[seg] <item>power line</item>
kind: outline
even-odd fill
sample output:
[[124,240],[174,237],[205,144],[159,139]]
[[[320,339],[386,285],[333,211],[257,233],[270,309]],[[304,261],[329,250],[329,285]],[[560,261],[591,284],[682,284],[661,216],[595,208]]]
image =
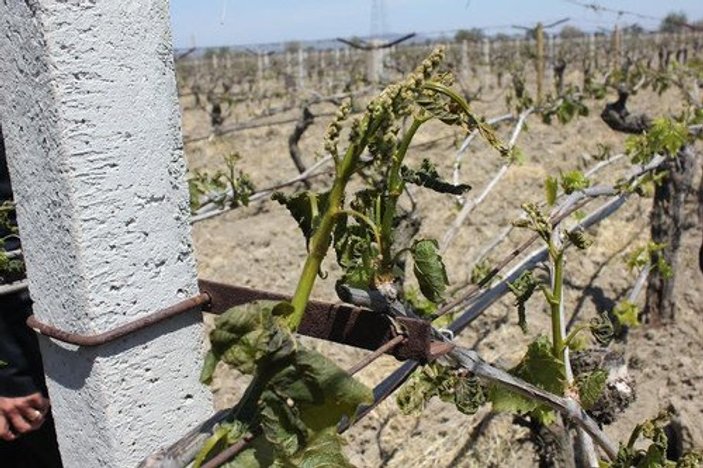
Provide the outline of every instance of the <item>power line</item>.
[[588,9],[598,13],[604,12],[618,15],[619,17],[624,16],[631,16],[643,19],[662,21],[662,18],[622,9],[615,9],[603,6],[595,2],[588,3],[577,0],[562,0],[562,1]]

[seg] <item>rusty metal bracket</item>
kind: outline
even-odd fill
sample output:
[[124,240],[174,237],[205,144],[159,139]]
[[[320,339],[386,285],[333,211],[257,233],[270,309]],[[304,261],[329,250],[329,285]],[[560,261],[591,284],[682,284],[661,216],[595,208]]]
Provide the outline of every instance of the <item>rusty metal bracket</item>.
[[[422,320],[403,317],[393,317],[349,304],[310,300],[298,330],[299,334],[374,351],[400,334],[408,338],[388,352],[400,360],[411,359],[424,362],[434,359],[438,350],[432,339],[432,327],[430,323]],[[199,280],[200,288],[211,296],[210,313],[220,314],[235,306],[257,300],[289,300],[291,295],[264,292],[244,287],[213,282],[206,280]]]
[[[348,304],[311,300],[298,330],[299,334],[374,351],[400,335],[406,338],[388,352],[400,360],[411,359],[422,362],[428,362],[449,351],[448,344],[432,340],[433,332],[431,324],[423,320],[401,317],[392,317]],[[111,342],[180,314],[201,309],[214,314],[221,314],[233,307],[259,300],[290,300],[290,295],[240,286],[220,283],[199,279],[200,294],[136,320],[99,334],[87,335],[65,331],[40,321],[32,314],[27,320],[27,325],[41,334],[65,343],[86,347],[99,346]]]

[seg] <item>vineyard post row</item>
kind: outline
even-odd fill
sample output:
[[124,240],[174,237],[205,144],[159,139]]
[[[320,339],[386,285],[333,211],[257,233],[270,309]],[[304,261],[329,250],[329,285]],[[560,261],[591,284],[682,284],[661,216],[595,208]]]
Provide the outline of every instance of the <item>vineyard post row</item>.
[[[380,74],[383,80],[393,79],[387,74],[399,71],[384,69],[384,64],[396,62],[406,65],[423,56],[440,41],[446,44],[449,61],[455,63],[457,74],[465,83],[475,78],[483,89],[493,84],[501,87],[500,76],[512,66],[536,60],[540,53],[536,38],[516,36],[510,39],[484,38],[480,40],[455,42],[448,37],[441,40],[429,40],[425,43],[400,44],[389,49],[358,50],[327,40],[316,45],[295,42],[294,58],[290,48],[293,43],[282,43],[257,46],[258,52],[233,50],[224,53],[224,60],[217,61],[217,52],[208,61],[196,57],[185,60],[178,66],[185,72],[197,69],[201,78],[233,72],[244,78],[247,69],[255,69],[257,79],[263,77],[264,81],[281,81],[284,86],[287,78],[295,81],[295,90],[313,89],[333,95],[335,86],[342,86],[356,73],[362,72],[369,82],[377,82]],[[703,46],[703,33],[695,31],[668,34],[658,33],[630,34],[615,26],[612,32],[601,34],[588,33],[578,37],[561,37],[557,34],[545,31],[542,52],[544,64],[545,91],[555,81],[553,68],[562,58],[568,65],[569,70],[606,67],[615,69],[625,64],[627,59],[648,56],[650,66],[664,67],[669,63],[669,57],[683,48],[689,48],[691,52],[698,52]],[[491,74],[496,74],[497,83],[490,82]],[[218,63],[225,61],[225,71]],[[291,62],[295,62],[295,73]]]
[[[172,52],[168,1],[156,0],[141,3],[138,9],[133,2],[65,3],[43,0],[32,2],[0,2],[0,49],[0,113],[7,139],[7,149],[34,312],[39,320],[71,332],[99,333],[196,294],[198,290],[189,223],[189,209]],[[77,348],[39,337],[63,462],[68,467],[133,466],[167,441],[175,441],[212,411],[210,391],[198,382],[204,336],[198,313],[183,315],[107,345],[94,348]]]

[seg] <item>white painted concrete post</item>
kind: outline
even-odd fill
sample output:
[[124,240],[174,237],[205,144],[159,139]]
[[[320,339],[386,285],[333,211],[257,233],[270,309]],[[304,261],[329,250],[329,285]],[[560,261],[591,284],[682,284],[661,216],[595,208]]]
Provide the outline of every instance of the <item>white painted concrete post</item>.
[[384,76],[384,61],[385,49],[377,47],[382,44],[382,41],[373,39],[369,41],[369,46],[375,47],[367,52],[367,80],[373,83],[377,83],[381,82]]
[[589,53],[589,59],[591,66],[593,69],[597,68],[596,55],[596,39],[595,34],[592,33],[588,35],[589,41],[589,45],[588,49]]
[[522,51],[522,39],[518,38],[514,40],[515,54],[515,59],[519,61],[520,59],[521,61]]
[[264,74],[263,71],[263,57],[261,52],[258,52],[256,58],[256,63],[257,67],[256,70],[256,85],[260,92],[262,91],[264,86],[263,81]]
[[468,43],[466,40],[462,40],[461,44],[460,55],[460,75],[463,81],[468,81],[469,79],[470,71]]
[[559,41],[555,34],[547,34],[548,38],[548,57],[546,69],[547,75],[547,81],[553,85],[554,85],[555,81],[554,65],[555,65],[557,57],[557,41]]
[[491,43],[488,38],[484,38],[482,42],[482,55],[484,64],[490,72],[491,62]]
[[292,75],[291,55],[290,52],[286,52],[285,55],[285,66],[286,74],[291,75]]
[[296,85],[299,90],[304,88],[305,84],[306,75],[305,60],[305,56],[306,54],[302,47],[297,50],[298,56],[298,66],[297,81]]
[[334,82],[338,81],[338,79],[340,72],[341,64],[340,53],[340,49],[335,47],[334,52],[334,65],[332,75],[332,81]]
[[320,50],[319,52],[318,50],[318,66],[324,70],[326,67],[324,52],[325,51]]
[[[198,293],[189,224],[189,211],[167,0],[82,2],[57,0],[0,1],[0,108],[35,314],[40,320],[66,330],[90,334],[105,331]],[[163,445],[174,442],[213,411],[209,391],[197,382],[202,360],[203,334],[198,312],[191,312],[110,344],[94,348],[78,348],[41,337],[40,341],[63,461],[66,468],[130,467]]]

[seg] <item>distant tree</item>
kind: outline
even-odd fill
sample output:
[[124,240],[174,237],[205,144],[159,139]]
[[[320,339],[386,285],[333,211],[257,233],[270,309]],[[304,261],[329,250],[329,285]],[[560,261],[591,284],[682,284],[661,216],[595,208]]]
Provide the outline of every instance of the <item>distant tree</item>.
[[290,41],[285,43],[284,47],[284,51],[286,52],[293,53],[297,53],[301,48],[301,43],[297,41]]
[[693,27],[698,31],[703,31],[703,19],[699,19],[693,23]]
[[456,32],[454,39],[457,42],[461,42],[465,41],[472,42],[477,42],[482,40],[485,36],[484,32],[478,28],[473,28],[468,30],[466,29],[461,29]]
[[630,25],[623,28],[623,33],[635,36],[645,33],[645,29],[639,24],[638,23],[634,23]]
[[510,34],[502,33],[498,33],[493,36],[494,41],[495,40],[500,41],[507,41],[512,39],[512,36],[508,35]]
[[573,39],[582,37],[585,35],[584,31],[579,28],[575,26],[570,25],[566,25],[560,30],[559,37],[563,39]]
[[660,24],[659,31],[663,33],[678,33],[684,29],[684,24],[688,23],[687,15],[683,12],[671,12],[662,20]]
[[218,49],[209,47],[210,48],[206,48],[203,55],[205,59],[212,59],[212,57],[217,55],[217,50]]

